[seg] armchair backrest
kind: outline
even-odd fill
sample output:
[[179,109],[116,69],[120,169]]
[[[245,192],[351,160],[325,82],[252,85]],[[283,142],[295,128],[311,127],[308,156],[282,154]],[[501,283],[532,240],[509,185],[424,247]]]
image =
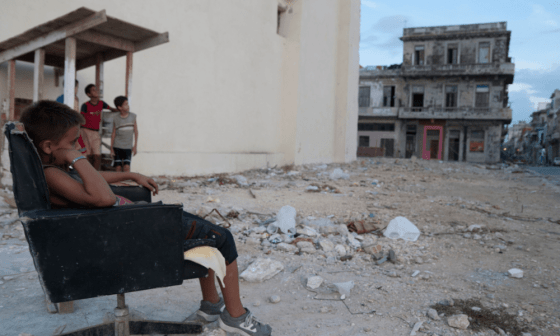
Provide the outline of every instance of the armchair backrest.
[[47,184],[39,155],[34,145],[23,128],[23,124],[16,122],[8,122],[5,126],[4,132],[9,143],[9,154],[11,166],[10,168],[13,179],[13,188],[14,196],[18,209],[20,215],[26,211],[39,210],[47,210],[51,208]]

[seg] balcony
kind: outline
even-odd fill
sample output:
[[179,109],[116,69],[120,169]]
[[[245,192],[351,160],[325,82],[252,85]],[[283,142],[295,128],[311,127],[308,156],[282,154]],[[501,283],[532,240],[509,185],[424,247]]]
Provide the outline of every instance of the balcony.
[[397,117],[398,115],[399,108],[395,107],[360,107],[359,110],[359,116],[370,116],[391,117]]
[[414,77],[437,76],[475,76],[498,75],[504,75],[509,77],[508,85],[512,83],[515,70],[515,64],[511,63],[482,63],[480,64],[457,64],[413,65],[403,65],[401,70],[404,77]]
[[454,119],[489,120],[507,120],[511,121],[512,117],[512,110],[509,108],[473,108],[469,107],[455,108],[435,108],[414,107],[410,108],[400,108],[399,110],[398,117],[402,119]]

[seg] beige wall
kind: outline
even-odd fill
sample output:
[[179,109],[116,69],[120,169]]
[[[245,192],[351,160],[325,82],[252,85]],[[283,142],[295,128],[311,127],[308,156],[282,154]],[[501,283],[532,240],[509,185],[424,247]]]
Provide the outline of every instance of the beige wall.
[[[24,0],[5,4],[0,14],[0,42],[35,26],[56,18],[82,6],[95,10],[106,9],[107,15],[160,32],[169,31],[170,43],[134,54],[133,90],[130,99],[131,111],[137,113],[140,137],[138,155],[133,158],[133,170],[149,174],[192,175],[234,171],[293,163],[339,162],[355,160],[358,86],[359,0],[318,0],[296,1],[291,13],[285,13],[280,35],[276,34],[278,0],[248,0],[240,2],[222,0],[162,1],[108,1],[62,0],[51,2]],[[104,100],[112,106],[114,97],[125,93],[125,62],[123,58],[105,63]],[[18,85],[16,98],[32,97],[31,64],[18,63],[16,73]],[[61,86],[55,89],[52,68],[46,68],[45,97],[54,99],[63,92]],[[94,80],[94,68],[79,71],[80,103],[87,101],[82,89]],[[6,97],[6,64],[0,66],[0,100]]]

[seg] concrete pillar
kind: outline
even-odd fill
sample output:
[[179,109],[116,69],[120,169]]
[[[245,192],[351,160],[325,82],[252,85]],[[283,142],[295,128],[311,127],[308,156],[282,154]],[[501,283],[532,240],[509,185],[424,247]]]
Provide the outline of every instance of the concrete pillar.
[[8,60],[8,72],[7,76],[8,84],[7,82],[8,94],[8,105],[7,109],[8,115],[6,116],[8,120],[15,120],[15,82],[16,60]]
[[459,162],[461,162],[463,161],[464,151],[464,147],[465,135],[464,128],[461,128],[460,133],[459,151]]
[[71,108],[74,109],[75,93],[76,67],[76,39],[71,37],[65,39],[65,61],[64,84],[64,103]]
[[99,94],[99,100],[103,99],[104,81],[104,67],[103,56],[100,52],[97,56],[95,72],[95,84]]
[[449,135],[450,133],[449,128],[448,126],[444,126],[445,130],[444,149],[444,161],[448,161],[449,159]]
[[43,91],[44,73],[45,49],[35,49],[34,68],[33,94],[33,103],[43,99]]
[[126,57],[126,85],[125,89],[126,97],[128,98],[129,106],[131,103],[132,80],[133,59],[133,53],[131,52],[127,52]]
[[395,123],[395,133],[394,137],[395,141],[394,152],[394,157],[396,158],[400,158],[404,157],[401,144],[402,144],[402,136],[403,122],[400,120],[396,120]]

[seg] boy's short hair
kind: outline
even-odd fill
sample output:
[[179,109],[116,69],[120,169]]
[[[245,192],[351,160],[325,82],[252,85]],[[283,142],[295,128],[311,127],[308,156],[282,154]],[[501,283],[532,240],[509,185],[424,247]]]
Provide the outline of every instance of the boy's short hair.
[[87,96],[89,94],[92,87],[95,87],[95,84],[90,84],[85,87],[85,92]]
[[79,126],[85,123],[84,117],[79,113],[70,108],[66,105],[53,101],[43,100],[33,104],[24,110],[19,120],[24,124],[25,130],[37,148],[41,152],[39,146],[43,141],[50,140],[57,144],[69,129],[75,126]]
[[115,107],[117,108],[123,105],[125,101],[128,101],[128,98],[124,96],[117,96],[114,100]]

